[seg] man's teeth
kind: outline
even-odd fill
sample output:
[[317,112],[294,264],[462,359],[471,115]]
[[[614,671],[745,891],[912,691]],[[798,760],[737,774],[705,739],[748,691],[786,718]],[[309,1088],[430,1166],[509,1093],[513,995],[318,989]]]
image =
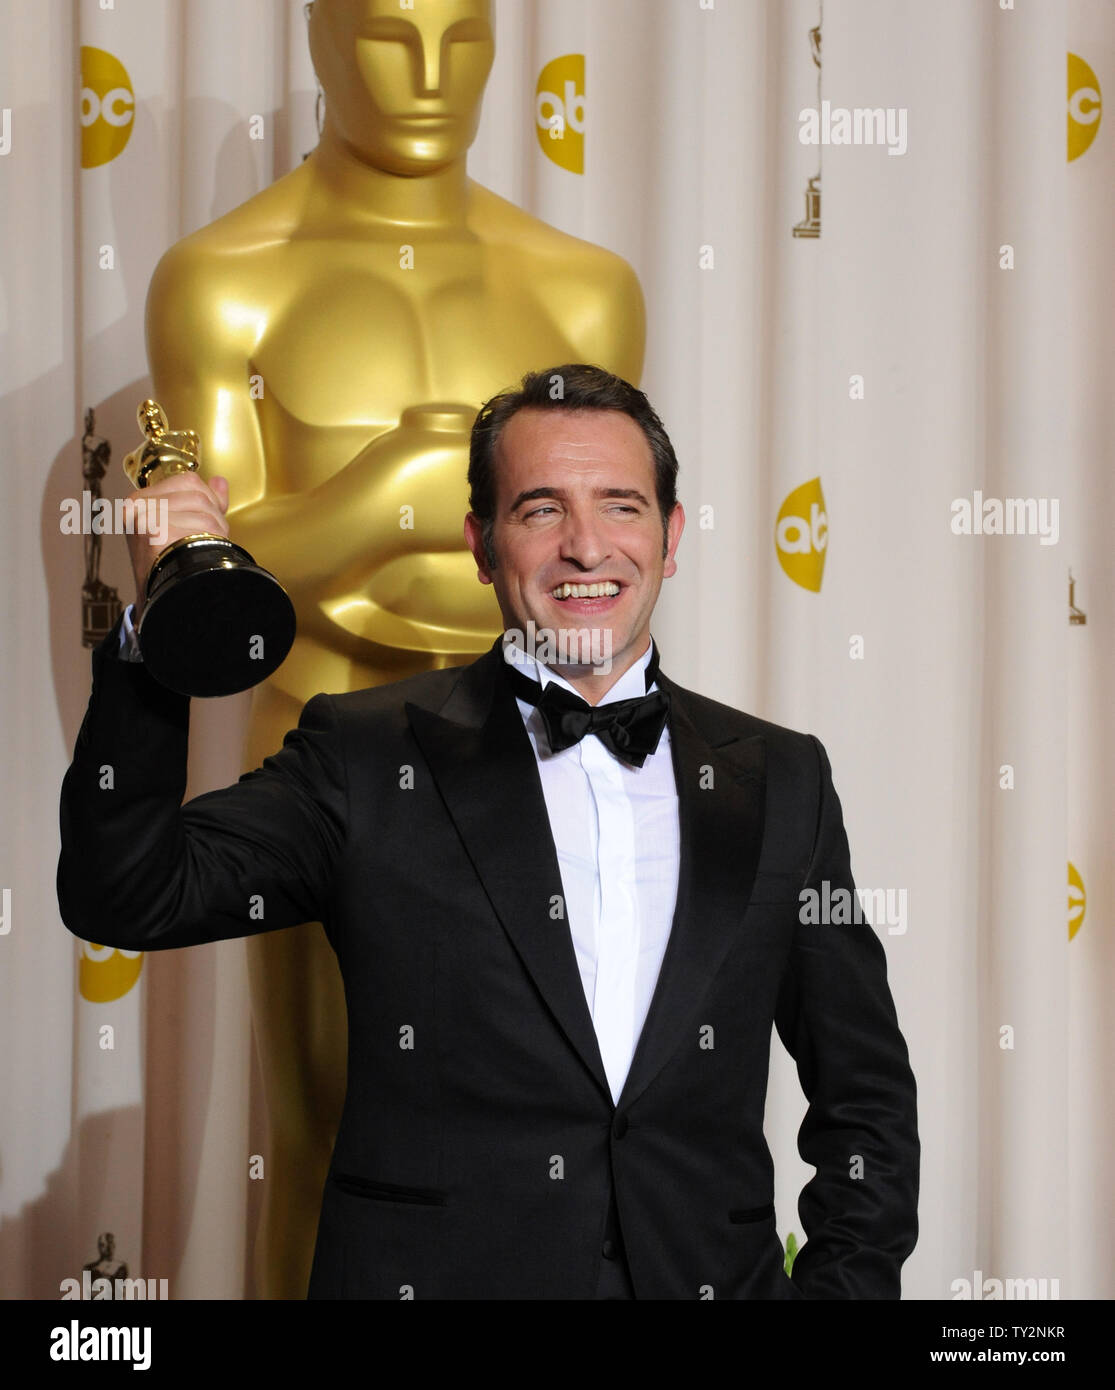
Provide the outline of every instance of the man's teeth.
[[552,595],[555,599],[576,598],[590,598],[614,596],[620,592],[620,586],[610,580],[598,583],[586,584],[564,583],[558,586],[552,591]]

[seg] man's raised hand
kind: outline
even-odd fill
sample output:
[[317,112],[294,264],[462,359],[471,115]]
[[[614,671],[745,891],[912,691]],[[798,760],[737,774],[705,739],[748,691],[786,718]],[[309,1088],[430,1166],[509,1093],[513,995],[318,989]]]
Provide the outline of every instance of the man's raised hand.
[[195,472],[182,472],[130,494],[125,502],[132,522],[127,535],[128,548],[136,583],[136,598],[133,620],[138,622],[144,603],[148,575],[159,553],[173,542],[187,536],[203,533],[227,537],[230,530],[225,516],[229,500],[228,481],[218,475],[208,482]]

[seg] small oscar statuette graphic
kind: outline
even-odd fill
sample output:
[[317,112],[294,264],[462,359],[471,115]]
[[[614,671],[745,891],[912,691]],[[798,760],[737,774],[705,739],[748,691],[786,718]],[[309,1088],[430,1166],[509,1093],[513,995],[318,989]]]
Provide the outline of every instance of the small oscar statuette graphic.
[[[169,689],[194,697],[224,696],[248,689],[266,679],[281,665],[294,641],[296,622],[293,604],[280,583],[245,550],[224,536],[202,533],[176,539],[159,553],[148,576],[138,633],[141,656],[151,675]],[[137,491],[172,475],[199,469],[201,440],[195,430],[170,431],[164,411],[154,400],[145,400],[136,414],[145,441],[123,459],[123,469]]]
[[[82,619],[83,645],[88,648],[97,646],[114,626],[120,614],[121,604],[117,591],[100,579],[102,535],[91,527],[84,534],[85,579],[82,588]],[[85,432],[82,439],[82,475],[92,504],[102,498],[101,482],[107,471],[111,455],[111,447],[107,439],[96,434],[94,409],[88,408],[85,414]]]
[[[818,167],[818,174],[808,179],[805,196],[806,214],[802,222],[795,224],[791,230],[794,238],[819,238],[821,234],[821,171]],[[821,111],[821,78],[822,56],[821,38],[822,30],[819,25],[809,30],[809,35],[812,59],[818,70],[817,85],[817,112]]]
[[1086,613],[1075,603],[1075,580],[1070,569],[1069,574],[1069,625],[1086,625],[1087,621]]

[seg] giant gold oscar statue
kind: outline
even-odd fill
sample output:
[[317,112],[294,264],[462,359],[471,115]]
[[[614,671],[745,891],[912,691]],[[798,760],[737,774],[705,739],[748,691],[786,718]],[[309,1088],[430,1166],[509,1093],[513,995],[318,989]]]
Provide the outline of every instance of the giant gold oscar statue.
[[[501,625],[490,587],[481,586],[463,539],[469,428],[480,403],[530,370],[569,360],[593,361],[637,382],[641,373],[646,314],[637,278],[623,259],[543,223],[467,178],[466,164],[494,51],[490,0],[420,0],[411,10],[395,0],[315,0],[308,20],[311,55],[326,102],[320,143],[301,166],[223,217],[172,247],[157,266],[147,302],[147,340],[156,394],[169,413],[202,436],[206,474],[229,478],[231,536],[279,579],[296,605],[298,638],[284,665],[255,692],[246,765],[252,768],[278,746],[313,693],[355,689],[470,660],[489,646]],[[319,924],[249,940],[253,1006],[271,1130],[263,1216],[255,1253],[256,1286],[263,1297],[305,1297],[322,1188],[344,1094],[346,1023],[340,972]]]

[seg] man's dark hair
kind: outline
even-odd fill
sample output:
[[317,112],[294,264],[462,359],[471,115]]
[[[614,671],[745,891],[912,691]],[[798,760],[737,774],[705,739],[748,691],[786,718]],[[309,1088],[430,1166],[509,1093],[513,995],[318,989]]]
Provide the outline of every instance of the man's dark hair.
[[676,485],[678,465],[674,449],[660,419],[644,393],[626,381],[596,365],[568,364],[525,374],[519,387],[493,396],[480,409],[471,431],[469,468],[470,508],[481,522],[483,547],[489,567],[497,565],[493,545],[496,508],[496,484],[493,465],[496,446],[507,421],[522,408],[573,411],[595,410],[623,412],[638,424],[649,444],[654,468],[656,495],[663,521],[663,554],[668,546],[667,522],[677,502]]

